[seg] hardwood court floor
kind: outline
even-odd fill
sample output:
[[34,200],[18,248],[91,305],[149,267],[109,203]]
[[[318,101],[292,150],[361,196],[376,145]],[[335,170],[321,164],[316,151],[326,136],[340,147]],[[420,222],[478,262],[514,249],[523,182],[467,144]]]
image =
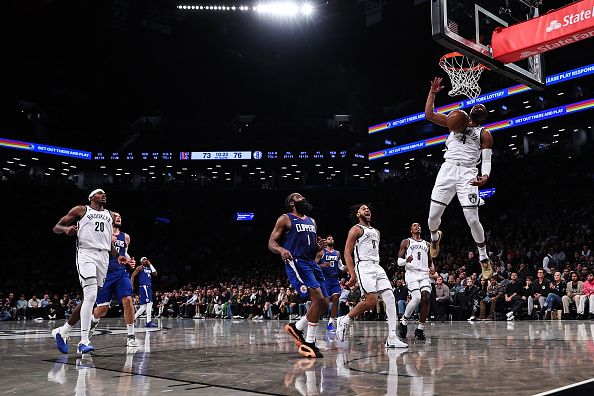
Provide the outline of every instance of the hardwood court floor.
[[417,324],[409,324],[409,349],[384,350],[383,346],[387,332],[386,322],[356,322],[351,328],[348,342],[328,341],[330,333],[319,334],[318,344],[324,354],[323,359],[309,360],[297,354],[295,345],[282,330],[283,322],[274,321],[163,319],[158,329],[136,328],[141,347],[131,350],[125,347],[125,327],[122,319],[107,319],[100,322],[101,333],[91,337],[96,350],[91,356],[76,355],[77,330],[70,340],[70,355],[62,355],[55,348],[50,329],[60,323],[0,322],[0,394],[52,395],[75,394],[80,395],[169,394],[228,395],[253,394],[286,395],[440,395],[487,394],[531,395],[570,385],[575,386],[559,394],[593,394],[592,381],[576,387],[577,383],[594,378],[594,322],[582,321],[483,322],[475,323],[461,322],[429,323],[426,328],[427,341],[419,342],[410,337]]

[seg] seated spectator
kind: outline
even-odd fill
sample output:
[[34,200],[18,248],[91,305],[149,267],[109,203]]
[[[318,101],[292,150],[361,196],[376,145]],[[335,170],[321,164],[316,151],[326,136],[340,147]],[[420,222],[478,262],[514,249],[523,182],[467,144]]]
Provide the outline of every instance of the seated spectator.
[[466,279],[466,285],[460,292],[460,318],[463,320],[469,319],[474,321],[476,318],[476,314],[478,310],[478,302],[480,295],[480,289],[474,285],[471,276]]
[[[444,321],[446,316],[449,314],[449,308],[451,301],[451,297],[449,288],[443,281],[443,277],[439,275],[436,279],[435,290],[435,314],[438,320]],[[401,312],[404,313],[404,311]]]
[[570,305],[572,301],[576,304],[578,319],[583,319],[585,301],[586,299],[583,293],[583,282],[579,280],[577,273],[571,271],[571,281],[567,283],[566,291],[566,295],[562,296],[562,299],[564,315],[569,314],[570,310]]
[[532,291],[533,277],[531,276],[527,276],[525,280],[525,284],[523,288],[522,295],[522,299],[526,304],[529,318],[533,319],[533,313],[534,305],[532,295]]
[[349,308],[349,312],[361,299],[361,294],[360,290],[358,286],[352,286],[348,297],[347,304]]
[[546,301],[546,297],[550,291],[549,285],[550,281],[545,278],[545,271],[541,268],[537,270],[537,278],[532,284],[532,295],[528,299],[528,304],[533,306],[536,301],[539,305],[542,311]]
[[524,304],[522,297],[523,293],[523,286],[518,280],[518,275],[515,271],[511,273],[511,282],[507,285],[505,293],[505,302],[511,307],[511,311],[507,315],[507,321],[513,321],[517,317],[518,317]]
[[[338,317],[345,315],[349,312],[348,300],[350,293],[350,289],[344,286],[344,282],[342,280],[341,283],[341,293],[339,299],[339,308]],[[300,316],[302,315],[300,311]]]
[[408,289],[403,283],[403,279],[396,279],[396,285],[393,290],[396,302],[397,308],[397,313],[400,318],[404,314],[406,306],[408,294]]
[[41,311],[42,312],[41,316],[45,319],[47,319],[49,315],[50,309],[53,308],[53,301],[50,299],[48,294],[45,294],[43,298],[40,303]]
[[27,311],[28,303],[26,299],[24,294],[21,294],[20,298],[16,302],[15,304],[16,308],[16,316],[17,320],[26,320],[27,318]]
[[[497,282],[495,277],[490,277],[486,292],[486,295],[484,299],[480,301],[480,314],[479,319],[494,320],[494,314],[497,302],[500,296],[503,295],[503,291]],[[487,306],[489,304],[489,314],[485,317]]]
[[35,296],[37,295],[33,295],[31,299],[29,299],[27,307],[27,314],[30,320],[31,318],[35,319],[41,319],[42,312],[41,305],[41,300],[40,300]]
[[589,271],[586,282],[584,282],[583,289],[584,296],[588,299],[589,305],[589,314],[588,319],[593,320],[594,318],[594,273]]
[[546,307],[545,319],[551,319],[552,316],[551,313],[554,307],[554,304],[562,303],[562,298],[566,293],[566,284],[561,278],[561,273],[558,271],[554,273],[554,281],[549,284],[550,290],[545,302],[544,307]]

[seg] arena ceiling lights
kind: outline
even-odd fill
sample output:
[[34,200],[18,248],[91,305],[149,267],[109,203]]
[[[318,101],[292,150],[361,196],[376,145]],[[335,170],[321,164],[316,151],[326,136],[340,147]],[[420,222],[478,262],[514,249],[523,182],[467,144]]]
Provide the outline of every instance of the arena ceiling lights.
[[227,4],[207,5],[183,4],[176,7],[180,10],[206,12],[226,12],[249,13],[254,13],[267,16],[292,17],[302,16],[307,17],[311,16],[314,12],[314,6],[310,3],[306,2],[284,1],[278,1],[274,2],[264,2],[255,4],[250,6],[246,5],[231,5]]

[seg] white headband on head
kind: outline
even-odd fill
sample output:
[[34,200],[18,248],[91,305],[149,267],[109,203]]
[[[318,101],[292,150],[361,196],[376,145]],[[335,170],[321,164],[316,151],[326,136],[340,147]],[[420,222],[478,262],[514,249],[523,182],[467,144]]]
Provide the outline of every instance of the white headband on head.
[[88,199],[91,200],[92,196],[93,196],[98,193],[101,192],[101,193],[105,193],[104,190],[100,189],[96,189],[94,190],[89,194]]

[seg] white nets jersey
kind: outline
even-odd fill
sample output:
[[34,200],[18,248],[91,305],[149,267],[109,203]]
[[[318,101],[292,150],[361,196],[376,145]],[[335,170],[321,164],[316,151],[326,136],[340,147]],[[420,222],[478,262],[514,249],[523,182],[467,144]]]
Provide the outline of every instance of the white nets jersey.
[[366,227],[360,224],[357,225],[362,229],[363,233],[357,240],[355,247],[355,257],[356,263],[363,261],[374,261],[379,263],[379,232],[372,227]]
[[406,252],[405,259],[412,255],[413,259],[410,263],[406,263],[406,270],[413,270],[427,272],[429,269],[429,261],[428,257],[429,253],[429,242],[422,240],[418,241],[408,237],[409,245]]
[[86,206],[86,212],[77,223],[78,227],[77,238],[77,248],[98,249],[111,251],[113,229],[111,212],[106,209],[100,210],[96,210],[89,206]]
[[481,154],[482,132],[484,128],[482,127],[468,127],[465,133],[459,133],[451,132],[446,141],[446,147],[447,149],[444,155],[444,159],[462,163],[468,166],[475,166],[480,162]]

